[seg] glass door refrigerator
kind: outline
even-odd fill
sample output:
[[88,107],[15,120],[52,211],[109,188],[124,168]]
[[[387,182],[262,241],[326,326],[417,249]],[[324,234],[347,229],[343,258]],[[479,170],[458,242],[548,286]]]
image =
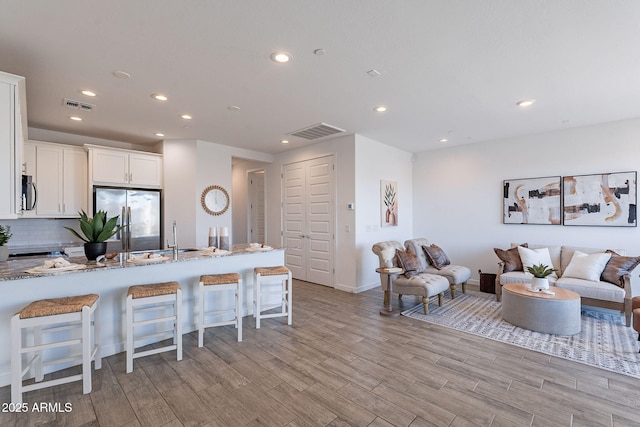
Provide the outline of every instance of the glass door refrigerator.
[[93,193],[94,207],[94,213],[100,210],[106,211],[109,218],[119,215],[119,225],[129,225],[108,241],[107,252],[128,252],[133,251],[156,250],[162,248],[161,231],[161,190],[136,189],[109,187],[94,187]]

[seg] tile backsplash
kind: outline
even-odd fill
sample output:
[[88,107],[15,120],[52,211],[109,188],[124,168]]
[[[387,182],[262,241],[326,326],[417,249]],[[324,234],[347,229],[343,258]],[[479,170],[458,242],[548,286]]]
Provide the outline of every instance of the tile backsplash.
[[14,248],[40,248],[48,246],[56,247],[75,246],[83,244],[68,230],[62,227],[68,226],[77,229],[79,228],[77,219],[46,219],[26,218],[28,219],[6,220],[0,220],[0,224],[11,226],[12,237],[7,244],[10,250]]

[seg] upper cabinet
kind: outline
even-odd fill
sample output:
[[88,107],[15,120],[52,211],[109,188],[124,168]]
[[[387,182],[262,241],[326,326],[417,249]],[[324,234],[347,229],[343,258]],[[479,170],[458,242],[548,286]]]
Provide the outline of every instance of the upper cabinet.
[[88,164],[86,151],[81,147],[35,141],[26,141],[24,152],[24,169],[32,176],[36,189],[36,204],[35,211],[25,211],[24,217],[47,217],[52,218],[77,217],[80,210],[87,210],[88,188]]
[[21,159],[23,142],[27,131],[26,100],[25,93],[25,78],[0,71],[0,219],[11,219],[18,218],[21,208]]
[[162,188],[162,156],[158,154],[85,145],[89,152],[89,172],[90,180],[93,185],[114,185],[127,187]]

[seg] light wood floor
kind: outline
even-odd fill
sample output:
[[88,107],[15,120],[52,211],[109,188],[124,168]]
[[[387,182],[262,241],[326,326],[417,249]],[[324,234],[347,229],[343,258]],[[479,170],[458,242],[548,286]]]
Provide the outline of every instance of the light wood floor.
[[[244,341],[237,344],[233,326],[210,329],[205,336],[205,348],[198,348],[195,333],[184,335],[184,361],[175,362],[175,353],[166,353],[136,360],[134,372],[126,375],[124,353],[104,358],[102,370],[94,372],[93,392],[83,396],[79,382],[24,394],[26,402],[71,403],[73,410],[68,413],[0,414],[0,425],[101,426],[310,426],[315,425],[352,426],[640,426],[640,380],[635,379],[407,318],[388,318],[379,316],[383,294],[377,289],[355,295],[312,284],[295,281],[293,324],[290,328],[282,318],[264,320],[260,330],[255,330],[253,318],[245,317]],[[402,303],[406,309],[420,302],[414,297],[405,296]],[[0,402],[10,401],[9,387],[0,388]]]

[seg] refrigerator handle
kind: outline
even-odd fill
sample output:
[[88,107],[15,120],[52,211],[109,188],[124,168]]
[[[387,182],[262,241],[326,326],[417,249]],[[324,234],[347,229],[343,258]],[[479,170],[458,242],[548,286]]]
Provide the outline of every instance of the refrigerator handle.
[[[125,229],[119,231],[118,233],[118,237],[121,241],[122,248],[123,252],[126,252],[126,244],[124,236],[126,236],[127,231],[126,227]],[[121,225],[123,225],[127,224],[126,213],[124,205],[121,209],[121,222],[120,220]]]
[[129,250],[131,247],[131,207],[127,207],[127,222],[128,226],[126,231],[127,239],[127,249]]

